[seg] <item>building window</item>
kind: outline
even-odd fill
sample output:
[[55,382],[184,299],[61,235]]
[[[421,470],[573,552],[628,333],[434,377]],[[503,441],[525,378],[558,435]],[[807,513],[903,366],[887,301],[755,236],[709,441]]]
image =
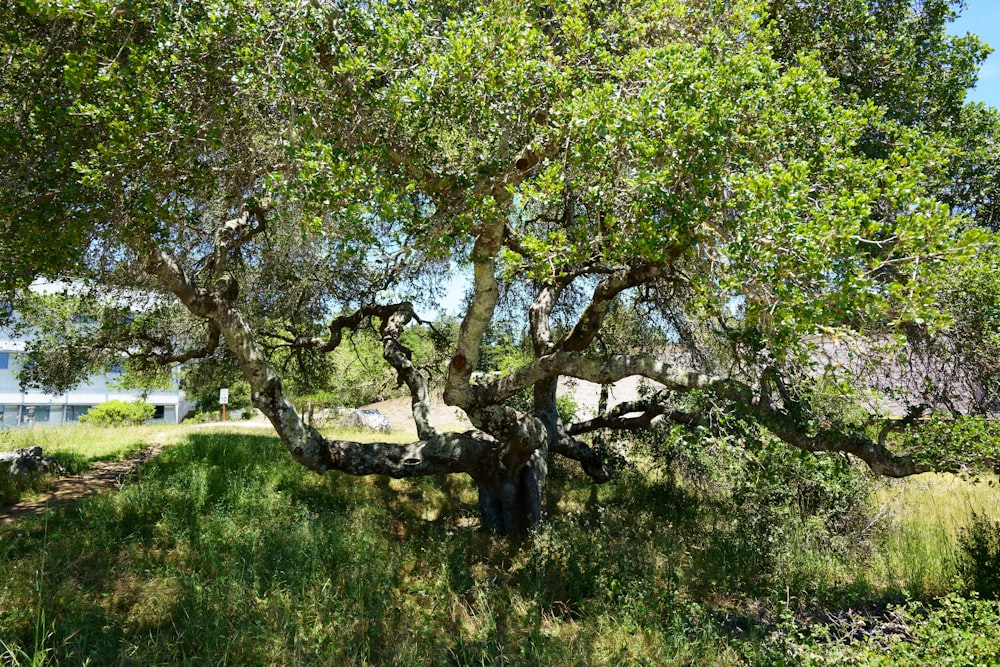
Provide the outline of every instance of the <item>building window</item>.
[[71,405],[66,407],[66,421],[79,421],[80,417],[86,414],[92,406]]
[[9,368],[9,359],[10,355],[6,352],[0,352],[0,370],[7,369]]
[[20,406],[7,404],[9,405],[0,405],[0,417],[4,426],[14,426],[18,425],[20,414]]
[[165,413],[165,406],[161,405],[156,405],[152,419],[164,419]]
[[123,367],[121,363],[116,361],[109,364],[108,369],[108,374],[121,374],[123,371]]
[[28,423],[49,423],[50,410],[49,406],[26,406],[26,417],[25,421]]

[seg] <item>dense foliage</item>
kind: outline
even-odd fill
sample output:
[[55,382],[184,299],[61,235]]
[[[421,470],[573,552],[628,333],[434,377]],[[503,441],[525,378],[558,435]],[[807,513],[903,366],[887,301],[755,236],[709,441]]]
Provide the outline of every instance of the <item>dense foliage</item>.
[[100,404],[90,409],[85,415],[81,415],[80,421],[98,426],[114,426],[141,425],[153,417],[155,410],[155,405],[141,401],[128,402],[117,400],[112,400]]
[[[995,340],[966,335],[965,322],[993,321],[992,228],[996,223],[997,111],[963,102],[987,49],[975,36],[949,37],[944,28],[961,3],[954,0],[821,1],[691,0],[326,3],[232,0],[195,3],[62,0],[7,3],[0,12],[0,222],[0,283],[13,294],[39,276],[75,278],[81,303],[99,304],[87,327],[53,327],[31,383],[58,388],[106,356],[125,356],[136,370],[228,356],[295,459],[313,470],[402,477],[465,472],[478,484],[483,525],[508,532],[538,522],[548,462],[569,457],[598,483],[613,474],[603,431],[637,431],[660,419],[699,436],[769,438],[804,451],[850,453],[880,473],[900,477],[927,469],[927,462],[890,452],[878,425],[887,403],[878,399],[861,420],[844,406],[870,394],[904,404],[904,414],[963,403],[969,393],[911,363],[909,379],[885,365],[918,350],[953,361],[988,405],[994,386],[976,361],[996,350]],[[411,396],[418,440],[407,445],[330,440],[301,420],[292,399],[361,384],[336,355],[366,331],[383,359]],[[608,384],[635,374],[664,387],[640,401],[593,415],[561,415],[555,398],[559,377]],[[461,326],[410,335],[456,265],[472,270]],[[443,400],[465,412],[476,432],[442,433],[428,420],[429,387],[444,361]],[[491,331],[525,335],[521,361],[486,375]],[[976,278],[975,298],[963,298],[954,277]],[[818,352],[840,349],[852,360],[824,362]],[[44,356],[65,362],[49,376]],[[156,297],[134,308],[137,293]],[[414,349],[430,339],[433,354]]]

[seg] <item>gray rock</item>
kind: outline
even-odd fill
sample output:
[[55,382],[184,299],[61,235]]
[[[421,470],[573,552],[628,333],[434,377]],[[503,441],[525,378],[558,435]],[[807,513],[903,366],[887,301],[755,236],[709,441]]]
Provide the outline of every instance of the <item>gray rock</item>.
[[16,477],[23,476],[37,471],[44,472],[64,472],[59,464],[43,455],[43,451],[40,445],[6,452],[0,452],[0,463],[10,462],[10,475]]
[[387,433],[391,432],[392,428],[390,423],[386,416],[376,409],[354,409],[349,412],[343,420],[344,427],[353,428],[364,429]]

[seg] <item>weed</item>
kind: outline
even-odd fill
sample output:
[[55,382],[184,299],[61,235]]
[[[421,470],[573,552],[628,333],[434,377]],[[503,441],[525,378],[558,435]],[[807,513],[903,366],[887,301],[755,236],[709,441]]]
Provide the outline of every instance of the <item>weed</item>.
[[974,512],[968,525],[962,529],[958,539],[960,550],[957,561],[957,569],[969,590],[986,599],[1000,599],[1000,520],[996,520],[982,514]]
[[[275,437],[247,429],[172,431],[177,441],[114,495],[91,497],[37,519],[0,527],[0,635],[4,642],[0,664],[225,664],[452,665],[878,664],[880,650],[900,664],[934,663],[937,649],[989,663],[992,655],[978,637],[998,641],[994,605],[947,596],[955,565],[930,567],[947,553],[973,509],[990,510],[996,490],[969,486],[970,500],[949,506],[959,487],[932,477],[881,490],[869,504],[865,483],[836,461],[788,460],[774,473],[754,472],[764,456],[784,457],[780,450],[725,454],[715,471],[696,479],[636,467],[598,491],[576,474],[551,480],[547,524],[521,541],[481,534],[475,524],[475,486],[464,477],[393,480],[312,474],[293,461]],[[922,571],[924,583],[900,585],[900,571]],[[887,608],[905,586],[918,601]],[[926,506],[952,512],[941,516],[918,508]],[[139,441],[144,434],[135,432],[118,443]],[[901,550],[900,533],[913,544]]]

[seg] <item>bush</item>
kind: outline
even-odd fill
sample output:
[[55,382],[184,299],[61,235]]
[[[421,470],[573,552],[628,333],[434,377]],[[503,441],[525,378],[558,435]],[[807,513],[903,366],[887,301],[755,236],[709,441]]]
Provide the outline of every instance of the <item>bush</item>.
[[154,416],[155,406],[146,402],[138,401],[129,403],[123,401],[113,400],[96,406],[80,417],[80,421],[99,426],[114,426],[141,425]]
[[973,512],[971,523],[962,530],[959,536],[960,551],[958,556],[957,569],[970,592],[977,592],[982,598],[993,599],[1000,599],[1000,521],[994,520],[982,514]]

